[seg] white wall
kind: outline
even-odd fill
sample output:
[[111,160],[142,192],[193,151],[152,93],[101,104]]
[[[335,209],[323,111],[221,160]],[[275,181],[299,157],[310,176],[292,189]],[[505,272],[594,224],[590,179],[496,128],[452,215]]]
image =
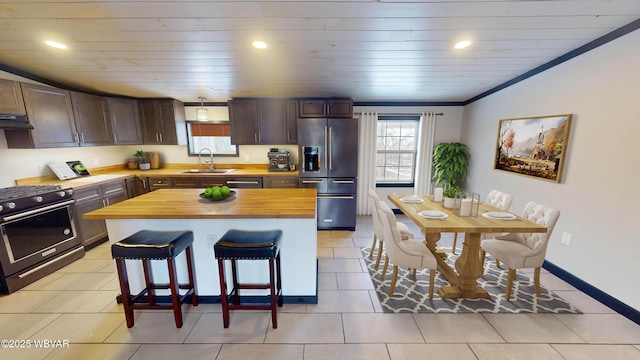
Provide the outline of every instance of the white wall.
[[[637,223],[640,218],[640,196],[637,185],[640,174],[638,163],[640,124],[640,107],[637,101],[640,77],[640,31],[636,31],[519,83],[466,106],[464,112],[462,140],[470,146],[471,158],[469,189],[485,195],[494,188],[513,194],[514,200],[511,210],[520,212],[527,201],[536,201],[561,210],[561,216],[552,235],[548,249],[547,260],[632,307],[640,311],[640,288],[636,274],[640,256],[640,243],[637,233]],[[573,113],[570,137],[566,155],[562,184],[555,183],[493,170],[493,162],[499,119],[560,114]],[[559,242],[563,232],[571,233],[573,239],[569,248]]]

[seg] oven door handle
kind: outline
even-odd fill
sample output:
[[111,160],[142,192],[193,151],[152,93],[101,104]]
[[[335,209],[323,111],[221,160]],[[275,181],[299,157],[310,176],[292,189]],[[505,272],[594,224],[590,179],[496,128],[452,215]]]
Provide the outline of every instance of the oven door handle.
[[84,250],[84,247],[80,247],[63,255],[57,257],[52,260],[38,266],[26,272],[22,273],[18,275],[18,278],[21,279],[30,275],[35,272],[39,271],[39,270],[63,259],[76,253],[76,252]]
[[75,200],[69,200],[64,202],[60,203],[31,210],[8,216],[4,217],[4,221],[10,221],[12,220],[21,218],[46,211],[55,209],[66,206],[70,204],[74,203]]

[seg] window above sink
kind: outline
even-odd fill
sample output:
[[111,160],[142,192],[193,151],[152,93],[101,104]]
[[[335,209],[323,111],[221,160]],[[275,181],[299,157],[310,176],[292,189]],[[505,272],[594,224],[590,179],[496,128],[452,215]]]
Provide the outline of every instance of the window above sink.
[[213,156],[237,157],[239,154],[237,145],[231,144],[230,125],[229,121],[215,122],[203,122],[187,121],[188,156],[198,156],[201,150],[205,148],[211,150]]

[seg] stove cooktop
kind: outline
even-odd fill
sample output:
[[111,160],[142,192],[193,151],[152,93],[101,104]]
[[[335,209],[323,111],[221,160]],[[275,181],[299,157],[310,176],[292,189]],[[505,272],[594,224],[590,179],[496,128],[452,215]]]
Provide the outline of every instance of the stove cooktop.
[[16,186],[4,188],[0,188],[0,214],[5,215],[19,211],[28,210],[42,206],[72,199],[73,190],[70,188],[63,189],[60,185],[30,185],[26,186]]
[[62,188],[58,185],[28,185],[26,186],[16,186],[4,188],[0,188],[0,201],[28,196],[38,195],[39,194],[57,190]]

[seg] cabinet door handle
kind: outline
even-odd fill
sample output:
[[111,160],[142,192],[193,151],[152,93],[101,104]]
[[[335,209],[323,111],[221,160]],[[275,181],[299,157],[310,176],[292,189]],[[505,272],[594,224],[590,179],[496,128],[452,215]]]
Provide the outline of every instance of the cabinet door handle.
[[320,183],[323,181],[321,180],[303,180],[302,182],[303,184]]
[[352,180],[335,180],[332,182],[336,183],[341,184],[352,184],[355,182]]
[[254,133],[254,142],[258,142],[257,135],[258,134]]
[[142,180],[143,188],[146,189],[147,187],[146,180],[143,178]]
[[260,183],[257,181],[238,181],[230,180],[226,182],[229,184],[254,184],[258,185]]
[[80,143],[80,141],[79,137],[78,132],[74,132],[73,134],[74,138],[74,142],[76,143]]
[[85,143],[84,134],[82,132],[80,134],[82,144],[83,143]]
[[118,140],[117,138],[117,134],[114,130],[113,135],[114,142],[116,142],[116,144]]
[[159,133],[160,140],[161,144],[163,142],[163,138],[162,133]]

